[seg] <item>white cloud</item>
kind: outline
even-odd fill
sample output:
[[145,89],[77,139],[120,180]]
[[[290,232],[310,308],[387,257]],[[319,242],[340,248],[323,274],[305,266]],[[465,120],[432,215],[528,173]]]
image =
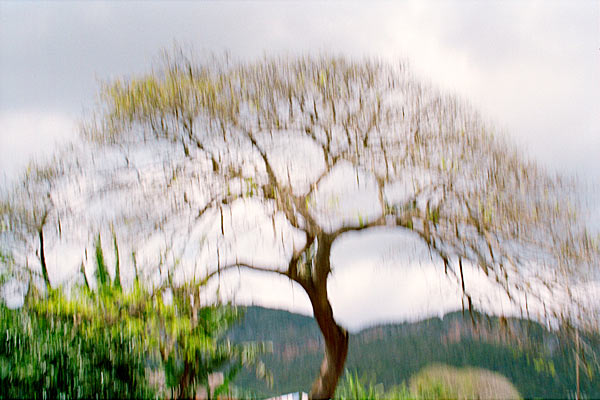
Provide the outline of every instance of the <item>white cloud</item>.
[[32,157],[39,157],[48,156],[58,143],[62,143],[76,136],[77,124],[74,118],[65,113],[22,110],[23,111],[0,112],[0,170],[10,177],[26,166]]
[[306,315],[312,315],[312,309],[307,295],[301,287],[288,279],[274,274],[241,269],[239,270],[231,270],[223,274],[221,278],[211,282],[205,291],[207,300],[214,299],[214,294],[217,290],[222,299],[244,305],[258,305],[266,307],[289,310]]

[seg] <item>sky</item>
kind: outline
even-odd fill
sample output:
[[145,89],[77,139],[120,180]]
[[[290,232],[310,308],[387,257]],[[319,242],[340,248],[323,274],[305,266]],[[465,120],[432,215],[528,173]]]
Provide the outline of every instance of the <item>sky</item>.
[[[75,138],[78,124],[95,106],[99,82],[149,71],[162,50],[176,43],[199,52],[229,53],[233,58],[250,60],[266,55],[325,54],[375,57],[391,61],[406,60],[417,77],[470,103],[529,154],[552,171],[577,175],[592,185],[600,185],[600,3],[596,1],[457,1],[358,2],[354,1],[166,2],[66,2],[0,2],[0,181],[12,179],[31,157],[48,155],[55,144]],[[434,315],[460,307],[458,292],[430,263],[394,259],[390,249],[407,240],[394,232],[344,239],[332,261],[339,266],[330,283],[331,297],[335,313],[346,326],[356,328],[378,322],[416,318],[428,314]],[[306,296],[297,288],[290,290],[291,283],[249,273],[222,283],[239,300],[311,313]],[[600,227],[600,207],[596,207],[590,219]],[[348,257],[350,249],[360,248],[360,256]]]

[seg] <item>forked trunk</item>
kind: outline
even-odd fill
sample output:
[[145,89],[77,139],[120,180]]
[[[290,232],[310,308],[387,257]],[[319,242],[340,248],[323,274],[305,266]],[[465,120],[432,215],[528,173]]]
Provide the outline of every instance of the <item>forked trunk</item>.
[[348,350],[348,334],[346,330],[338,325],[333,316],[333,312],[327,296],[327,290],[312,291],[309,295],[313,308],[314,316],[323,335],[325,344],[325,352],[322,364],[317,378],[313,384],[309,396],[310,399],[329,399],[334,396],[338,381],[343,372],[345,362]]

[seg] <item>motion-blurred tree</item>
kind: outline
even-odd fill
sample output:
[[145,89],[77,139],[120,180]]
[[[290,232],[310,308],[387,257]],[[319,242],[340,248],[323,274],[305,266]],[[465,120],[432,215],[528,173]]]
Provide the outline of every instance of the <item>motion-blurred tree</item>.
[[[43,279],[45,285],[50,287],[50,278],[46,253],[47,249],[50,245],[46,232],[48,225],[53,227],[50,241],[55,243],[62,232],[62,228],[56,200],[53,195],[63,172],[55,163],[43,163],[31,162],[15,187],[4,187],[0,193],[0,254],[3,250],[7,258],[0,257],[0,265],[10,269],[10,276],[25,280],[33,272]],[[32,258],[36,258],[39,265],[28,267]]]
[[[425,243],[446,274],[457,279],[469,309],[475,300],[462,268],[466,265],[479,267],[491,281],[497,282],[515,304],[528,311],[536,301],[544,306],[548,317],[560,317],[561,309],[546,301],[555,290],[565,294],[581,273],[597,273],[598,240],[588,234],[578,210],[573,181],[551,175],[526,158],[465,104],[415,81],[403,64],[393,66],[373,61],[352,61],[340,58],[267,59],[248,64],[213,58],[203,63],[192,60],[182,51],[168,55],[154,72],[135,78],[115,80],[102,86],[99,111],[84,127],[84,136],[93,152],[75,184],[81,192],[101,194],[85,207],[110,203],[107,218],[133,242],[166,234],[172,242],[171,271],[187,262],[211,261],[213,268],[203,272],[206,280],[232,267],[275,273],[297,282],[307,293],[325,342],[325,358],[310,392],[310,398],[331,398],[343,369],[348,347],[348,332],[336,323],[328,296],[327,281],[332,272],[331,255],[332,244],[345,233],[389,226],[408,231]],[[258,242],[272,249],[258,248],[255,254],[240,254],[240,242],[258,233],[261,228]]]

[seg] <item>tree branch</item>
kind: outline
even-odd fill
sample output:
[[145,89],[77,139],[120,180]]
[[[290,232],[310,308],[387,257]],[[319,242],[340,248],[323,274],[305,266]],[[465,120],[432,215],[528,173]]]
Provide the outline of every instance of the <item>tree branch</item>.
[[210,280],[216,276],[228,270],[236,268],[245,268],[251,270],[262,272],[266,272],[273,273],[290,278],[288,271],[279,270],[270,268],[264,266],[260,266],[245,262],[236,261],[232,263],[222,266],[217,267],[217,269],[210,272],[200,280],[200,285],[206,284]]

